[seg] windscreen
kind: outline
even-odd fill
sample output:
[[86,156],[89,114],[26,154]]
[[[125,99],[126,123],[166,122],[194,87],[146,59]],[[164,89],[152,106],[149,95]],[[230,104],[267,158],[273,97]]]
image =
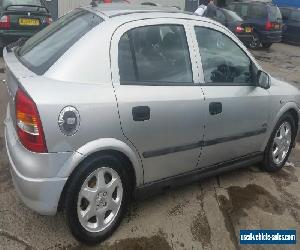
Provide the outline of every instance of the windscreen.
[[243,21],[243,19],[236,13],[232,11],[224,9],[225,14],[226,14],[230,21]]
[[103,19],[97,15],[88,11],[81,9],[77,9],[62,17],[32,37],[17,51],[17,55],[23,64],[38,75],[42,75],[77,41],[93,28],[103,21]]

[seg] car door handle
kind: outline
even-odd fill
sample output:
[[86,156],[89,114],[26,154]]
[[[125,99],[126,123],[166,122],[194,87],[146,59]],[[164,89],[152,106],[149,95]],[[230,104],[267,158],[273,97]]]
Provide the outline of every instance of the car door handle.
[[138,107],[134,107],[132,108],[132,112],[133,120],[136,121],[141,121],[150,120],[150,107],[146,106],[136,106]]
[[211,115],[216,115],[222,113],[222,103],[218,102],[213,102],[209,104],[209,111]]

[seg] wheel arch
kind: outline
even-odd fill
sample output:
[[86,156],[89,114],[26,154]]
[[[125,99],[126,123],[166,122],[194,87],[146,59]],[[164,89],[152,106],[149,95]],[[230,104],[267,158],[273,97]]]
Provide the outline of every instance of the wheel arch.
[[144,174],[141,159],[138,153],[133,151],[127,144],[119,140],[110,138],[100,139],[89,143],[81,147],[77,151],[81,156],[74,160],[73,158],[72,163],[74,164],[69,164],[60,171],[58,175],[69,177],[64,187],[60,196],[58,207],[58,211],[62,210],[64,206],[65,194],[67,190],[69,182],[74,172],[83,162],[96,155],[102,154],[106,154],[113,155],[119,158],[123,162],[125,162],[124,166],[128,169],[131,180],[132,189],[143,184],[143,176]]
[[299,122],[300,112],[299,108],[295,102],[288,102],[282,107],[281,108],[277,113],[274,119],[270,121],[267,132],[265,140],[262,146],[262,152],[264,151],[268,143],[270,137],[274,129],[274,128],[279,120],[284,114],[289,113],[292,115],[295,120],[296,131],[296,135],[299,129]]

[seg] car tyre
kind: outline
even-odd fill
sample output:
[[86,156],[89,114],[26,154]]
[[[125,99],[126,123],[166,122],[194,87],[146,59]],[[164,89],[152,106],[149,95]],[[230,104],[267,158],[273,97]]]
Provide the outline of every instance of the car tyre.
[[249,44],[249,46],[250,48],[255,50],[256,49],[260,48],[261,44],[261,41],[259,35],[255,32],[254,31],[252,40]]
[[103,155],[101,154],[90,157],[77,167],[74,172],[70,177],[70,181],[68,182],[65,197],[65,210],[67,222],[71,232],[76,239],[86,244],[92,245],[100,243],[110,236],[118,227],[127,209],[130,197],[131,190],[129,177],[126,171],[126,167],[122,165],[118,157],[111,155]]
[[293,146],[295,140],[296,134],[296,128],[295,121],[293,117],[290,113],[285,113],[280,119],[277,123],[271,135],[264,153],[264,159],[262,165],[263,169],[269,172],[275,172],[280,170],[285,164],[289,156]]
[[272,45],[272,43],[268,42],[262,42],[262,47],[266,49],[270,48]]

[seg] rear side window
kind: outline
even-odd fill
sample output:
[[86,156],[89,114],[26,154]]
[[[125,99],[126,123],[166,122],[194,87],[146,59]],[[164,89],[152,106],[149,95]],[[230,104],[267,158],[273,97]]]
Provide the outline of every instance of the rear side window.
[[120,79],[121,84],[134,85],[193,85],[191,65],[188,46],[184,29],[184,27],[179,25],[155,25],[136,28],[125,33],[120,40],[119,45],[119,55],[118,59]]
[[269,6],[269,20],[272,22],[277,22],[282,20],[282,16],[280,11],[278,7],[276,6]]
[[22,63],[35,73],[41,75],[45,73],[67,50],[78,40],[93,28],[103,21],[99,16],[85,10],[77,9],[64,16],[35,35],[26,42],[17,52],[17,54]]

